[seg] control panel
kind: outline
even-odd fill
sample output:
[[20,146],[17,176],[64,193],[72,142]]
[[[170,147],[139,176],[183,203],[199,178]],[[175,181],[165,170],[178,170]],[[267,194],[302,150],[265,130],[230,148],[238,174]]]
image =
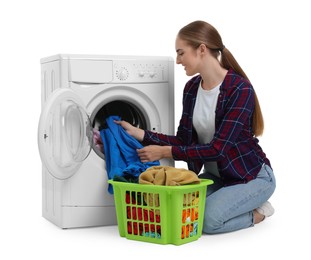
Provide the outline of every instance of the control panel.
[[125,82],[129,83],[130,82],[136,83],[159,82],[164,82],[168,81],[168,61],[162,61],[157,60],[151,61],[152,60],[144,61],[140,61],[122,60],[124,61],[115,60],[113,63],[113,82]]

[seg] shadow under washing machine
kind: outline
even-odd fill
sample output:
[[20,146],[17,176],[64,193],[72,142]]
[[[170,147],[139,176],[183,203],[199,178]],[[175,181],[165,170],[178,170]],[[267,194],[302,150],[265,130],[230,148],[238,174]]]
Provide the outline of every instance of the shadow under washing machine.
[[[172,57],[139,56],[70,55],[66,54],[60,54],[41,59],[41,112],[38,130],[38,143],[42,164],[42,216],[61,228],[68,228],[109,225],[117,224],[113,195],[108,192],[108,187],[105,157],[101,149],[93,141],[93,133],[100,130],[105,124],[105,118],[111,115],[116,115],[140,128],[174,135],[174,63]],[[160,160],[161,165],[174,165],[173,160]]]

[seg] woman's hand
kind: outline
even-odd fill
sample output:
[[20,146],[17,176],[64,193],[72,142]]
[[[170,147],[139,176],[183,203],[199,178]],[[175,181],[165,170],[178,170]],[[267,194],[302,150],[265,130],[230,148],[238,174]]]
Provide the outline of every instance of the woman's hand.
[[144,130],[143,130],[139,128],[135,127],[129,123],[125,121],[124,120],[120,121],[115,120],[114,122],[119,125],[130,135],[136,139],[141,142],[143,140],[144,136]]
[[141,162],[145,163],[159,160],[163,158],[172,158],[171,150],[171,146],[162,146],[154,145],[150,145],[140,149],[137,149],[138,156],[140,157]]

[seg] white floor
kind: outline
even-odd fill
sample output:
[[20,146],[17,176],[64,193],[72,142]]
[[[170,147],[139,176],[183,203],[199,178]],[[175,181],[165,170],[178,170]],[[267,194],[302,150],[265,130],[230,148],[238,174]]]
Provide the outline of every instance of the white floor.
[[289,259],[310,259],[310,252],[308,248],[309,243],[310,227],[301,222],[296,223],[299,219],[286,213],[286,209],[279,206],[274,215],[255,227],[236,232],[217,235],[203,235],[197,241],[178,246],[172,245],[159,245],[151,243],[129,240],[119,236],[117,226],[71,229],[64,230],[60,229],[41,217],[38,210],[20,212],[16,209],[15,214],[21,214],[10,217],[10,212],[7,212],[5,219],[10,222],[2,221],[2,238],[0,255],[10,256],[0,259],[60,259],[102,259],[106,258],[123,259],[160,259],[161,257],[179,259],[235,259],[239,260],[248,259],[281,259],[285,257]]

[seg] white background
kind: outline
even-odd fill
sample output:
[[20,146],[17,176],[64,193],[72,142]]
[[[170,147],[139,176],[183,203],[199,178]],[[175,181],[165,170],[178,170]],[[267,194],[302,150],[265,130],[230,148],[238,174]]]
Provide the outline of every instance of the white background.
[[[266,0],[256,1],[231,0],[145,1],[132,0],[100,1],[91,0],[85,1],[57,1],[12,0],[0,2],[1,97],[0,106],[1,119],[0,142],[2,152],[1,161],[0,212],[1,259],[102,259],[106,258],[143,259],[159,259],[163,257],[178,259],[269,259],[286,257],[290,259],[310,259],[310,201],[311,170],[309,166],[310,158],[310,75],[310,10],[307,0],[283,1]],[[60,53],[95,54],[166,55],[175,57],[175,38],[179,28],[196,19],[206,20],[216,27],[222,36],[225,46],[231,51],[251,80],[257,92],[265,118],[266,129],[260,143],[272,163],[277,180],[277,189],[271,200],[277,212],[261,224],[242,231],[217,235],[204,235],[197,241],[181,246],[159,245],[129,240],[119,237],[117,226],[66,230],[61,230],[41,217],[41,163],[37,146],[37,127],[40,114],[40,58]],[[187,80],[182,67],[175,66],[176,103],[175,108],[177,125],[181,111],[181,92]]]

